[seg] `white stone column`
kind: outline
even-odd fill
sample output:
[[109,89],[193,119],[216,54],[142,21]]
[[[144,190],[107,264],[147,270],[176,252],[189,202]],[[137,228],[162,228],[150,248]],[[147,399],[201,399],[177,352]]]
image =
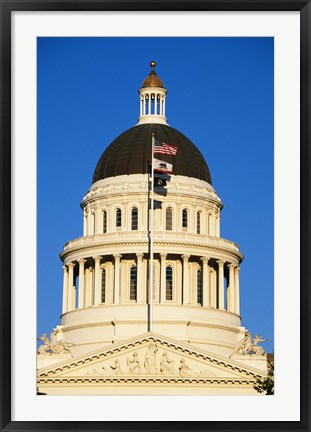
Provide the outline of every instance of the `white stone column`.
[[136,254],[137,260],[137,303],[143,303],[143,280],[142,267],[143,253],[138,253]]
[[182,305],[182,281],[183,277],[182,264],[180,260],[177,260],[176,263],[176,301],[177,305]]
[[219,260],[217,261],[218,267],[218,301],[219,309],[224,309],[224,262],[223,260]]
[[64,265],[63,268],[63,298],[62,309],[62,313],[63,313],[67,312],[68,308],[68,273],[67,266]]
[[210,307],[210,290],[209,275],[209,271],[208,262],[210,258],[208,257],[201,257],[203,270],[202,290],[203,300],[202,306],[205,307]]
[[115,264],[114,268],[115,272],[114,277],[114,304],[119,304],[120,302],[120,260],[122,256],[121,254],[114,254]]
[[101,302],[101,293],[100,274],[100,261],[102,257],[100,256],[95,256],[97,257],[93,257],[93,258],[95,262],[94,289],[94,305],[99,305]]
[[74,279],[74,270],[75,264],[71,262],[71,263],[68,264],[69,273],[68,274],[68,300],[67,311],[73,310],[73,303]]
[[125,304],[130,298],[130,274],[128,270],[128,264],[127,260],[120,260],[119,282],[119,303],[121,304]]
[[87,261],[84,259],[80,259],[79,261],[78,259],[79,267],[79,284],[78,303],[78,308],[80,309],[84,308],[85,298],[85,276],[84,263]]
[[235,308],[235,289],[234,270],[235,266],[233,264],[229,264],[228,266],[229,270],[229,286],[228,288],[229,292],[228,294],[229,304],[227,304],[227,310],[231,312],[234,312]]
[[149,93],[148,96],[149,100],[148,101],[148,115],[151,115],[151,93]]
[[160,301],[161,303],[165,303],[166,299],[166,260],[167,254],[160,254],[161,263],[160,278]]
[[234,271],[235,281],[235,304],[234,302],[235,306],[234,312],[239,315],[240,315],[240,303],[239,284],[239,276],[240,268],[241,267],[237,266]]
[[189,266],[188,261],[190,256],[188,255],[182,255],[183,263],[183,304],[187,305],[189,302],[190,289],[189,284]]

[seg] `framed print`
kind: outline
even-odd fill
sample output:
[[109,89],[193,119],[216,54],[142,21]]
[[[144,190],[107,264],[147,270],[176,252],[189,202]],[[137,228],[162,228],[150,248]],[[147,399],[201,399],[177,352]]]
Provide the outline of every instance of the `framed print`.
[[276,428],[309,429],[309,389],[307,377],[309,372],[308,268],[309,102],[310,2],[272,3],[252,2],[184,4],[182,9],[173,3],[83,3],[31,2],[16,3],[2,2],[2,94],[2,224],[3,240],[1,261],[2,289],[2,430],[29,430],[99,430],[162,427],[163,422],[191,422],[191,429],[259,429]]

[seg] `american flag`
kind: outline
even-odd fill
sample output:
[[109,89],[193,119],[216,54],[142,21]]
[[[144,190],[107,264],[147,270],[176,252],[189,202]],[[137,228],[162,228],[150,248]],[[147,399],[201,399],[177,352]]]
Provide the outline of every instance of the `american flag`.
[[160,142],[156,140],[155,143],[154,149],[154,153],[165,154],[175,156],[177,152],[177,147],[166,143],[164,142]]

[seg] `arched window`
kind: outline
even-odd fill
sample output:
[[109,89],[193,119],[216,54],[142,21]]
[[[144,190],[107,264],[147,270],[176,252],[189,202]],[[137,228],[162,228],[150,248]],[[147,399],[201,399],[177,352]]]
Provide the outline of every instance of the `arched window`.
[[172,230],[172,208],[167,208],[166,211],[166,230]]
[[101,289],[101,303],[105,303],[106,299],[106,271],[104,268],[102,271]]
[[122,218],[121,209],[118,208],[116,211],[116,227],[121,227],[122,222]]
[[182,226],[183,228],[187,228],[188,226],[188,211],[185,209],[183,209],[182,214]]
[[136,301],[137,299],[137,270],[136,266],[132,266],[130,269],[130,300],[132,300]]
[[132,230],[138,230],[138,210],[135,206],[132,210],[132,214],[131,227]]
[[171,266],[167,266],[169,267],[166,267],[166,300],[173,300],[173,271]]
[[201,234],[201,212],[197,212],[197,234]]
[[103,233],[106,233],[107,231],[107,213],[104,209],[103,214]]
[[197,303],[201,305],[202,305],[202,273],[201,269],[198,269],[197,274]]

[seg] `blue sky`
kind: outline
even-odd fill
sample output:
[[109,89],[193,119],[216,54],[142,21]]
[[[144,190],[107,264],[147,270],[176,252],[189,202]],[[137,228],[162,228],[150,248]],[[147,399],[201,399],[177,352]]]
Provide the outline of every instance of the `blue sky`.
[[138,89],[150,70],[149,62],[154,59],[157,63],[156,70],[168,90],[166,112],[169,124],[189,137],[202,153],[210,169],[214,187],[224,204],[221,216],[221,236],[237,243],[245,257],[241,265],[240,282],[242,323],[255,337],[256,333],[271,338],[263,347],[271,352],[274,346],[273,337],[274,304],[273,281],[274,277],[273,222],[274,135],[273,114],[274,38],[38,38],[38,88],[37,195],[38,199],[37,276],[38,309],[37,320],[37,333],[50,332],[60,321],[62,298],[62,264],[58,256],[67,241],[82,235],[82,214],[80,203],[90,186],[96,163],[107,146],[121,133],[136,124],[139,114]]

